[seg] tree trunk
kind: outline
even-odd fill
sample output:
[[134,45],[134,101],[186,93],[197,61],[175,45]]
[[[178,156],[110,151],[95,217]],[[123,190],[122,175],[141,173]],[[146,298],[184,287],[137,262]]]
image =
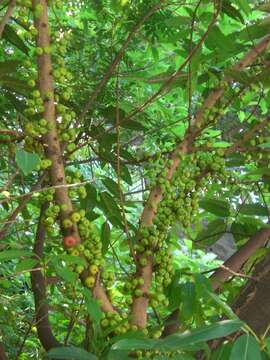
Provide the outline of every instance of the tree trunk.
[[253,275],[254,280],[250,279],[247,283],[242,289],[239,296],[232,307],[241,320],[245,321],[256,333],[258,335],[263,335],[270,323],[270,254],[268,254],[263,260],[256,265]]

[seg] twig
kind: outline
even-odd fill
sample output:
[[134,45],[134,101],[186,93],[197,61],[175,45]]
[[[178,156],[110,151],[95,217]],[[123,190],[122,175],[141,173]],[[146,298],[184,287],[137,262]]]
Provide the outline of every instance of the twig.
[[115,92],[116,94],[116,131],[117,141],[116,154],[117,162],[116,166],[117,170],[117,182],[119,195],[121,211],[124,224],[125,231],[127,238],[130,250],[131,256],[132,254],[133,259],[136,259],[131,239],[130,237],[128,225],[126,217],[124,203],[125,199],[121,188],[121,174],[120,153],[120,123],[119,102],[119,78],[117,75],[116,80]]
[[8,229],[13,222],[16,218],[17,216],[26,205],[31,198],[32,196],[32,192],[39,188],[45,179],[47,175],[46,171],[40,178],[37,183],[33,186],[32,190],[33,191],[24,196],[24,197],[21,202],[13,212],[4,220],[6,223],[0,231],[0,240],[2,240],[4,236],[5,236]]
[[28,192],[28,193],[16,196],[8,197],[5,199],[0,200],[0,204],[10,201],[18,200],[19,199],[34,195],[34,194],[48,191],[48,190],[64,188],[69,188],[82,186],[90,183],[95,182],[95,179],[90,179],[92,180],[87,180],[79,183],[65,184],[56,185],[52,186],[46,187]]
[[[188,67],[188,116],[189,128],[190,126],[192,114],[192,66],[191,62],[189,62]],[[192,18],[190,34],[189,47],[189,51],[191,54],[192,50],[192,45],[194,29],[196,15],[199,8],[202,0],[199,0],[194,10]]]
[[[30,272],[32,289],[34,295],[35,309],[35,316],[38,335],[40,341],[45,350],[47,351],[54,347],[58,347],[62,345],[58,341],[53,334],[48,314],[49,308],[46,297],[46,282],[44,277],[41,271],[37,269],[40,268],[40,263],[37,263],[34,267],[35,271]],[[43,251],[46,232],[46,228],[42,221],[42,218],[45,212],[48,207],[48,203],[44,203],[41,207],[38,226],[37,227],[35,242],[33,250],[36,259],[41,259],[43,255]]]
[[233,275],[238,277],[251,279],[252,280],[257,281],[257,279],[256,278],[249,275],[238,272],[237,272],[222,264],[219,267],[227,271]]
[[16,356],[16,360],[18,360],[20,356],[20,355],[22,352],[26,341],[28,336],[29,336],[30,333],[32,328],[34,325],[35,321],[35,317],[34,316],[31,322],[30,322],[27,330],[25,334],[22,342],[17,352]]

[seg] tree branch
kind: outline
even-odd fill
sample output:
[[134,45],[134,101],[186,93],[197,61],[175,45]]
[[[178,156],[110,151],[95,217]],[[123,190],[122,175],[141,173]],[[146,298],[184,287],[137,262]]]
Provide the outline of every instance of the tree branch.
[[[74,222],[71,228],[65,229],[63,225],[63,220],[69,218],[73,211],[73,207],[66,184],[64,163],[62,151],[57,131],[56,114],[54,94],[54,80],[52,74],[52,63],[51,54],[44,53],[38,56],[38,81],[40,94],[43,99],[45,108],[43,116],[51,126],[51,130],[47,134],[43,136],[44,147],[47,157],[51,160],[52,164],[49,171],[52,185],[56,186],[55,193],[56,202],[61,206],[60,218],[62,234],[65,236],[72,235],[79,244],[81,240],[77,226]],[[50,33],[48,17],[48,9],[46,0],[32,0],[33,8],[41,4],[42,9],[39,17],[35,19],[35,26],[38,30],[38,34],[36,44],[38,47],[45,48],[50,47]],[[105,292],[99,283],[99,279],[98,278],[92,293],[97,294],[102,303],[103,311],[114,311],[113,307],[110,303]],[[49,99],[46,97],[49,92],[51,95]]]
[[[172,153],[170,158],[172,163],[167,169],[167,180],[171,180],[174,173],[180,163],[179,154],[185,154],[189,152],[195,139],[200,133],[200,127],[204,119],[205,111],[212,108],[223,95],[225,91],[225,86],[223,84],[211,93],[209,95],[195,116],[188,131],[186,133],[182,143],[178,145]],[[138,264],[137,267],[137,275],[144,279],[144,284],[140,288],[144,294],[140,297],[134,298],[132,308],[132,313],[133,323],[141,327],[145,326],[147,318],[148,297],[147,296],[151,285],[152,277],[152,257],[149,257],[147,265],[143,267]],[[155,186],[151,191],[141,217],[141,223],[145,226],[151,226],[155,215],[155,212],[162,199],[163,193],[160,186]],[[270,42],[270,33],[254,48],[249,51],[236,65],[231,68],[235,71],[242,71],[246,66],[251,64],[260,53],[267,47]],[[227,76],[223,80],[229,83],[232,79]]]
[[[48,314],[49,310],[49,306],[46,299],[46,286],[45,279],[40,269],[40,263],[35,265],[34,270],[30,272],[31,279],[32,289],[34,295],[35,307],[36,323],[38,336],[41,343],[45,350],[47,351],[54,347],[58,347],[62,344],[57,340],[53,334],[50,323]],[[42,218],[49,204],[46,203],[41,206],[39,221],[37,229],[36,238],[33,251],[39,261],[43,254],[44,243],[46,231],[45,225],[42,222]]]
[[[54,93],[54,81],[52,75],[52,65],[51,54],[46,54],[44,53],[38,56],[38,80],[39,90],[44,103],[44,117],[51,126],[51,130],[47,134],[43,136],[43,144],[46,155],[51,161],[52,163],[49,170],[50,174],[51,182],[53,186],[66,185],[65,173],[61,147],[57,131],[56,115]],[[47,4],[46,0],[32,0],[33,8],[40,4],[43,7],[40,16],[35,19],[35,26],[38,31],[38,34],[36,42],[37,47],[44,48],[50,47],[50,35]],[[65,208],[61,207],[60,217],[62,232],[65,235],[71,235],[75,237],[78,243],[80,242],[77,226],[76,224],[66,230],[63,226],[63,220],[70,217],[73,211],[73,207],[66,187],[61,187],[55,189],[55,196],[56,200],[59,205],[65,205]],[[51,95],[49,99],[46,97],[49,92]]]
[[270,228],[266,228],[260,230],[250,238],[248,242],[244,245],[223,264],[223,266],[218,269],[210,278],[211,283],[214,290],[217,290],[221,284],[225,282],[230,276],[231,274],[239,271],[243,265],[250,257],[256,250],[265,245],[265,244],[270,236]]
[[5,351],[4,346],[1,342],[0,345],[0,360],[8,360],[8,358]]

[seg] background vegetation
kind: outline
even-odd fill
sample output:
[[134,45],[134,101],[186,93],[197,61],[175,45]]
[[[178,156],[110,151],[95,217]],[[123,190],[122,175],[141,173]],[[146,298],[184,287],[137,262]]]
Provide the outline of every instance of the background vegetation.
[[[268,253],[270,188],[269,63],[269,19],[270,3],[244,0],[149,1],[109,0],[88,1],[2,0],[0,4],[0,89],[0,153],[0,223],[0,359],[132,359],[253,359],[268,359],[270,355],[269,325],[270,321],[270,258]],[[210,252],[218,240],[229,235],[235,246],[232,256],[226,251],[219,253],[224,263]]]

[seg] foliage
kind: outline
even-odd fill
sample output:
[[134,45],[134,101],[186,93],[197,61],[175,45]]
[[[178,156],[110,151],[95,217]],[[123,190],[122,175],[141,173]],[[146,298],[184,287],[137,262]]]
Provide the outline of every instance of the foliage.
[[[245,0],[224,1],[185,1],[73,0],[66,2],[59,0],[44,0],[19,0],[13,8],[12,2],[4,1],[0,11],[0,24],[5,25],[2,33],[0,55],[1,118],[0,123],[1,165],[0,232],[0,339],[11,359],[131,359],[195,359],[198,354],[207,359],[267,359],[270,355],[270,343],[266,333],[261,337],[236,317],[231,308],[248,277],[236,277],[224,285],[219,284],[219,294],[215,293],[214,281],[220,261],[207,251],[225,234],[231,234],[238,249],[243,249],[251,237],[263,229],[269,229],[270,141],[268,110],[270,104],[269,75],[269,4]],[[40,337],[40,308],[49,314],[48,323],[60,346],[46,347]],[[168,334],[171,313],[176,315],[172,322],[179,325],[174,334]],[[38,278],[47,290],[38,295],[34,285]],[[265,256],[266,251],[251,255],[258,258]],[[48,13],[50,31],[44,25]],[[241,270],[242,264],[225,278]],[[4,16],[9,8],[12,12],[8,19]],[[219,339],[217,348],[212,340]]]

